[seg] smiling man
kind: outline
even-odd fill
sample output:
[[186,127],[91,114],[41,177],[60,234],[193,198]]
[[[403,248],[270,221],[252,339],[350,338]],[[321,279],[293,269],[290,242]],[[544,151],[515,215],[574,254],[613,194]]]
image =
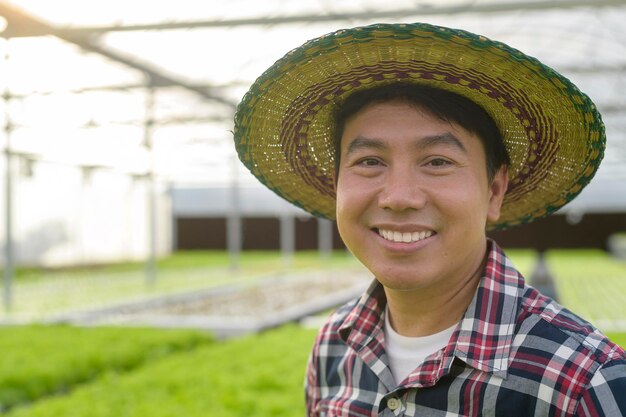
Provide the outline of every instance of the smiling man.
[[[393,329],[404,336],[423,336],[432,334],[457,324],[474,294],[482,274],[487,245],[485,234],[486,221],[497,221],[508,181],[506,159],[497,161],[496,173],[488,173],[484,142],[475,132],[482,126],[494,127],[491,131],[491,142],[503,147],[494,124],[485,112],[469,100],[452,93],[427,87],[401,83],[380,86],[351,95],[336,117],[341,131],[337,132],[339,163],[337,179],[337,222],[340,234],[348,248],[374,275],[384,288],[387,301],[388,313]],[[468,119],[470,124],[467,128],[461,124]],[[427,107],[434,101],[439,108]]]
[[486,231],[516,226],[550,214],[574,198],[593,176],[601,160],[605,144],[604,126],[592,102],[565,78],[534,59],[507,46],[467,32],[424,24],[371,26],[339,31],[313,40],[287,54],[258,79],[240,104],[235,120],[235,140],[241,160],[266,185],[287,200],[316,215],[336,220],[344,244],[375,277],[366,294],[338,309],[320,330],[307,368],[306,397],[308,416],[626,416],[626,354],[593,326],[529,286],[496,243],[486,238]]

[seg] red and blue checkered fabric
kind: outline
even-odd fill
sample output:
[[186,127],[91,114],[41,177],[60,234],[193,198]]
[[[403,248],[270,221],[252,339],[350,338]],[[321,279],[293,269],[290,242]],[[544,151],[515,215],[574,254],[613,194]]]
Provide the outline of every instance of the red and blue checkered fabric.
[[310,358],[306,380],[307,411],[309,416],[430,416],[434,417],[471,416],[626,416],[626,355],[623,349],[610,341],[590,324],[527,285],[497,244],[491,241],[484,276],[473,300],[446,347],[430,356],[398,385],[394,381],[385,352],[384,327],[385,295],[381,286],[376,280],[361,298],[345,305],[330,317],[319,333]]

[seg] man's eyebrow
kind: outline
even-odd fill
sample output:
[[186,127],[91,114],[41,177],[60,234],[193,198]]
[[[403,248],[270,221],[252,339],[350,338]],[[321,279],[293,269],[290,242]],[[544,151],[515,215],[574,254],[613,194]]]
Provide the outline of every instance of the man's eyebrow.
[[421,150],[438,145],[447,145],[455,147],[466,153],[468,152],[463,144],[456,136],[449,132],[447,132],[442,134],[438,135],[427,136],[419,139],[416,143],[416,147]]
[[[468,152],[462,142],[454,135],[450,131],[442,134],[427,136],[416,140],[415,145],[417,149],[422,150],[438,145],[444,145],[456,147],[465,153]],[[389,146],[381,140],[359,136],[352,141],[348,146],[347,153],[348,155],[360,149],[377,149],[381,150],[385,149]]]
[[381,140],[363,137],[359,136],[352,141],[348,146],[346,153],[348,155],[360,149],[377,149],[382,150],[388,147]]

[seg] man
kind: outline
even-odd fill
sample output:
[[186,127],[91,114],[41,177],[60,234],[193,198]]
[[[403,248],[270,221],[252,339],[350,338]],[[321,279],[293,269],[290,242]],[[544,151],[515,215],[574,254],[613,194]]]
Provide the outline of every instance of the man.
[[316,215],[335,219],[346,246],[373,273],[375,280],[364,295],[334,312],[319,332],[307,371],[306,392],[308,416],[626,416],[626,353],[589,324],[527,285],[496,243],[487,239],[485,231],[523,224],[553,212],[575,197],[593,176],[603,156],[605,137],[602,121],[591,101],[566,79],[522,52],[467,32],[421,24],[404,25],[376,25],[336,32],[308,42],[285,56],[258,79],[240,104],[235,120],[235,139],[241,160],[266,185],[287,200]]

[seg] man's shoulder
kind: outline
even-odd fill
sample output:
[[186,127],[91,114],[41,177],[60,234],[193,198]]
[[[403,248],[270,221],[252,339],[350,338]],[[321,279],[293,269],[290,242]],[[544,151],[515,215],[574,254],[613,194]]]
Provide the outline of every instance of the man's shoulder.
[[570,361],[578,366],[587,368],[592,372],[608,363],[615,361],[626,361],[626,354],[623,348],[614,343],[595,326],[550,298],[544,296],[532,287],[526,287],[522,303],[522,307],[518,324],[518,346],[525,348],[531,348],[538,354]]

